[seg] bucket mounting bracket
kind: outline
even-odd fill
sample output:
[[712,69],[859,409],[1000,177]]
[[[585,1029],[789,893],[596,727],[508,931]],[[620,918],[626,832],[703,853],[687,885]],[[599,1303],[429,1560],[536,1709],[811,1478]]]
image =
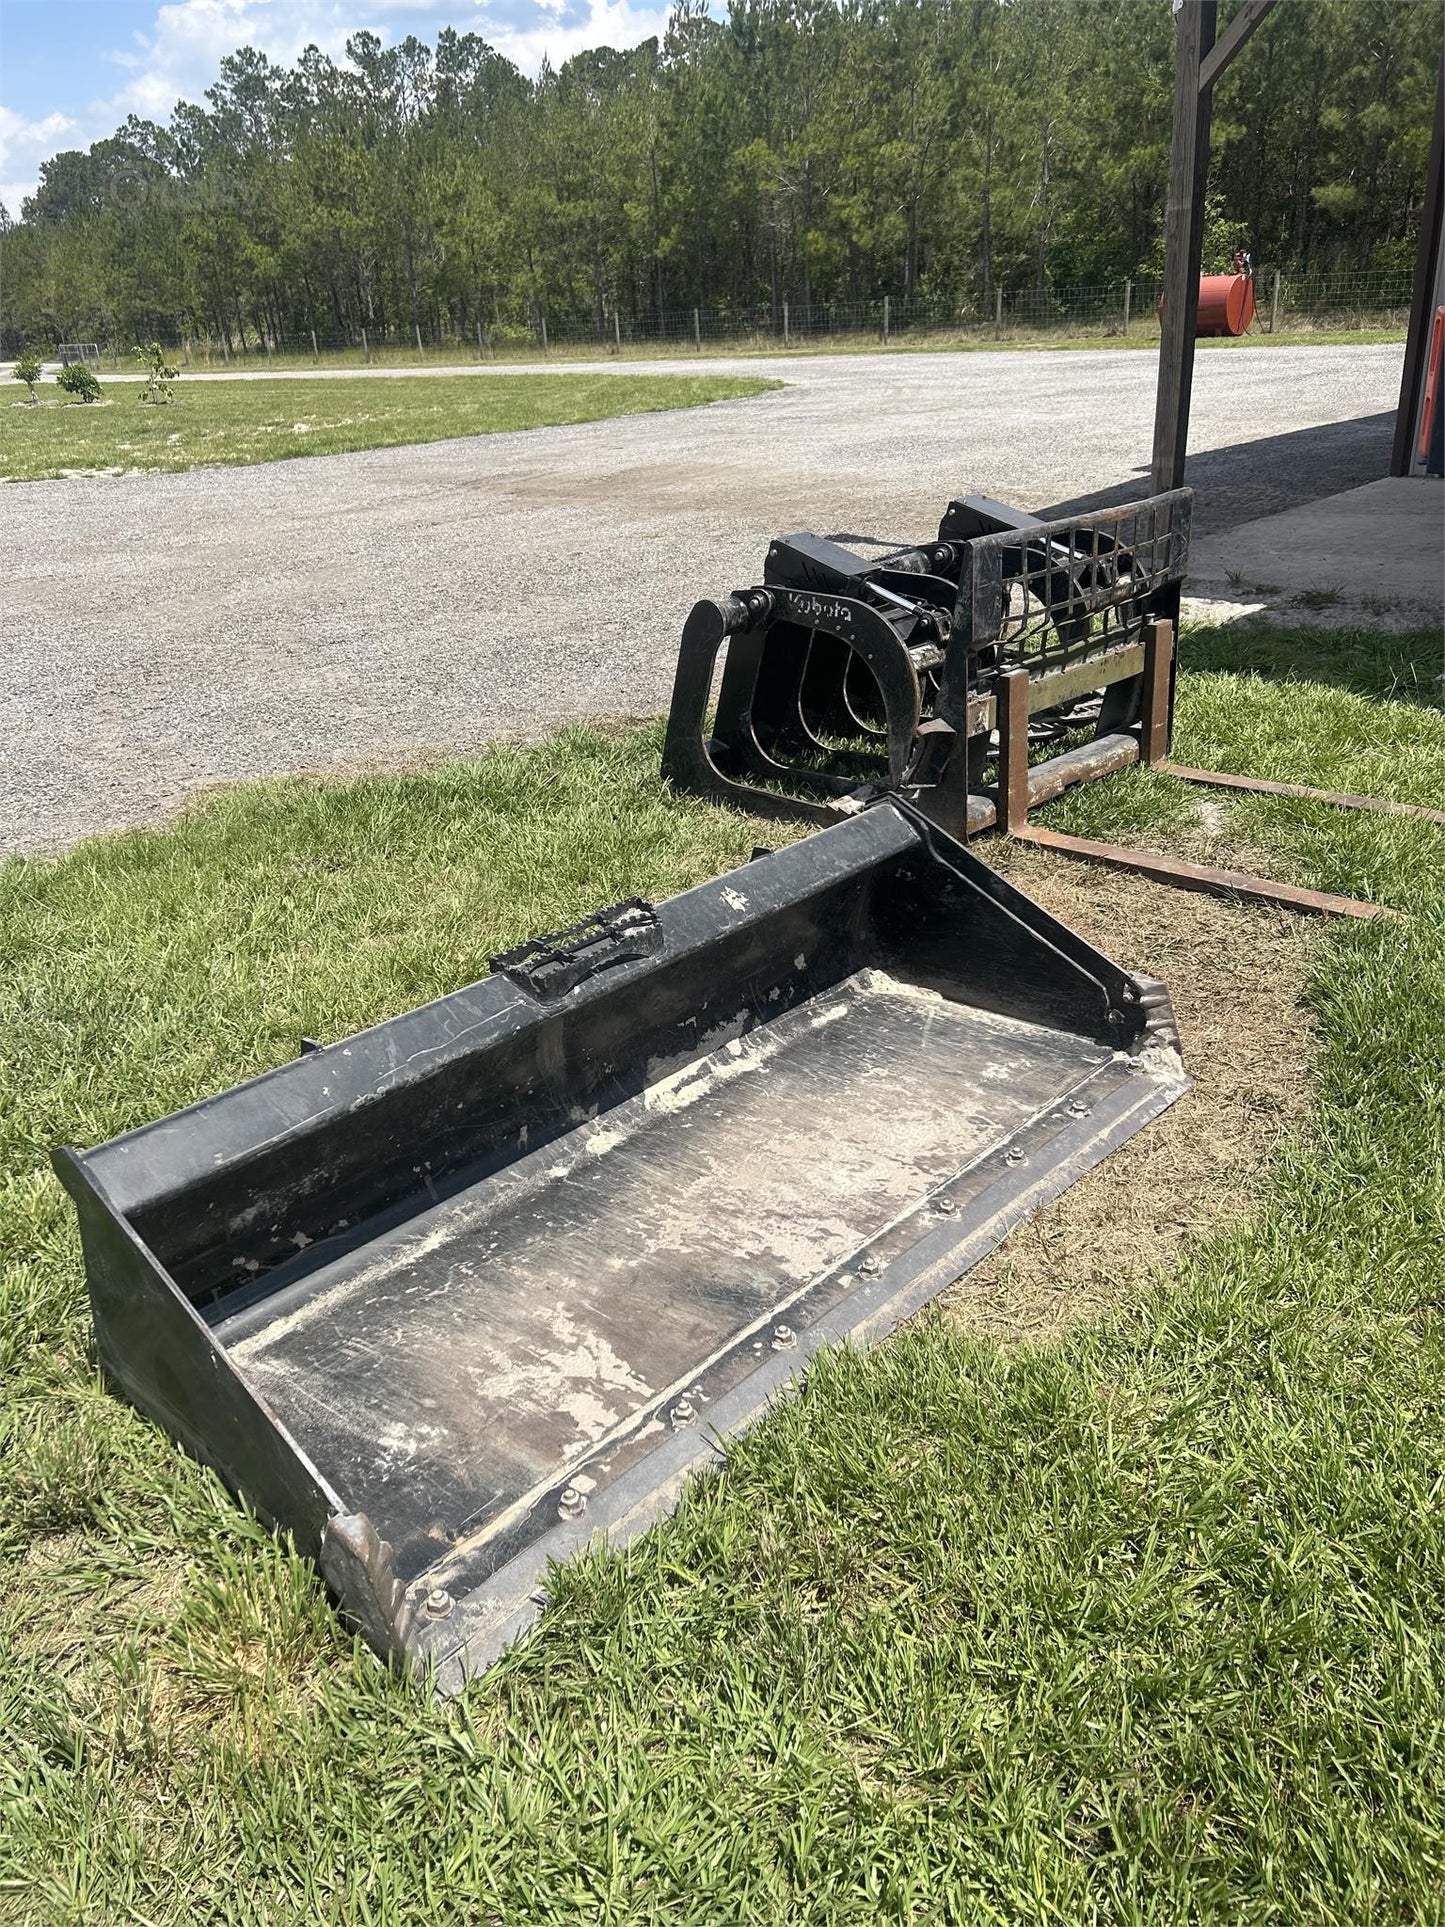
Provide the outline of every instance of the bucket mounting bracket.
[[562,931],[535,939],[490,958],[492,971],[509,979],[541,1002],[552,1002],[600,971],[624,962],[659,954],[663,946],[662,929],[651,902],[633,897],[599,912]]

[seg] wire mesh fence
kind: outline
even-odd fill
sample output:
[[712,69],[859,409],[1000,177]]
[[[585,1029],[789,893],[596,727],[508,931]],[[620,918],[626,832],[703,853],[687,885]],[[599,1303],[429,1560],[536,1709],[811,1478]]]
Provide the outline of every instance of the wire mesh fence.
[[[886,296],[856,301],[802,302],[785,299],[760,307],[700,307],[627,315],[607,306],[584,316],[537,307],[526,318],[484,320],[453,314],[342,329],[282,328],[238,319],[224,329],[178,326],[161,332],[162,345],[185,367],[252,367],[299,362],[389,365],[520,359],[583,350],[606,356],[728,347],[769,351],[835,345],[898,345],[1081,336],[1146,343],[1158,337],[1159,280],[1128,279],[1108,284],[991,289],[964,301]],[[1267,269],[1257,272],[1254,333],[1370,327],[1404,331],[1412,289],[1407,274],[1351,273],[1305,276]],[[103,344],[104,366],[113,372],[134,365],[131,346],[114,340]]]

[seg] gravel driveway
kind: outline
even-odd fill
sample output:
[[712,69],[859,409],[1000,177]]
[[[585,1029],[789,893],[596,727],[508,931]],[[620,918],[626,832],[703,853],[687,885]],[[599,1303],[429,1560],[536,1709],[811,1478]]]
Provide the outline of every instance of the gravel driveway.
[[[656,713],[666,705],[679,628],[694,598],[756,580],[767,536],[790,527],[914,540],[931,532],[950,494],[982,491],[1031,508],[1104,499],[1147,467],[1156,367],[1153,352],[1095,351],[698,360],[702,370],[782,376],[784,391],[703,409],[235,469],[0,486],[0,536],[8,563],[0,629],[0,709],[8,742],[0,784],[0,851],[52,850],[106,827],[154,822],[198,785],[298,770],[330,771],[473,747],[500,733],[538,734],[576,718]],[[1403,350],[1398,345],[1201,351],[1196,364],[1190,479],[1199,488],[1198,524],[1209,533],[1384,474]]]

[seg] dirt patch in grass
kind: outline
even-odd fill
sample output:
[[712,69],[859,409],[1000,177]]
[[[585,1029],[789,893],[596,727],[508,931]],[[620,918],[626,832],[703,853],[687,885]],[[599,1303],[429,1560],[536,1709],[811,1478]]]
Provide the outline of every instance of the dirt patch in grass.
[[1175,890],[1043,853],[988,844],[987,860],[1121,964],[1163,979],[1170,990],[1193,1090],[1013,1235],[941,1300],[944,1312],[978,1332],[1005,1339],[1041,1339],[1102,1313],[1157,1272],[1177,1264],[1187,1243],[1247,1215],[1264,1187],[1276,1146],[1309,1113],[1315,1038],[1303,997],[1316,930],[1307,919]]
[[[35,1702],[44,1704],[49,1731],[113,1750],[137,1769],[136,1799],[145,1803],[151,1766],[201,1758],[222,1749],[254,1751],[315,1692],[325,1664],[317,1658],[317,1615],[326,1610],[309,1586],[287,1585],[283,1557],[264,1547],[239,1578],[233,1566],[199,1570],[193,1553],[153,1544],[133,1551],[117,1533],[71,1531],[32,1542],[21,1557],[16,1595],[0,1613],[0,1650],[6,1650],[13,1683],[26,1679]],[[44,1608],[25,1612],[24,1597]]]

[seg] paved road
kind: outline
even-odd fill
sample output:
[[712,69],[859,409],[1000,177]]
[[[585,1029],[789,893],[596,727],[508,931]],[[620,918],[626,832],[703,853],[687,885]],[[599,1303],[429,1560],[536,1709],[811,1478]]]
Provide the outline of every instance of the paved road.
[[[0,851],[55,849],[97,829],[155,821],[198,785],[296,770],[333,770],[473,747],[498,733],[537,733],[585,716],[655,713],[665,706],[680,625],[693,599],[756,579],[767,536],[788,527],[912,540],[930,532],[951,493],[983,491],[1031,509],[1142,488],[1156,375],[1151,352],[1100,351],[700,360],[697,369],[781,375],[785,390],[705,409],[236,469],[3,486],[0,528],[8,569],[0,619],[0,715],[6,719],[0,786]],[[1397,345],[1201,352],[1196,366],[1191,479],[1200,489],[1199,524],[1212,532],[1384,474],[1402,351]]]

